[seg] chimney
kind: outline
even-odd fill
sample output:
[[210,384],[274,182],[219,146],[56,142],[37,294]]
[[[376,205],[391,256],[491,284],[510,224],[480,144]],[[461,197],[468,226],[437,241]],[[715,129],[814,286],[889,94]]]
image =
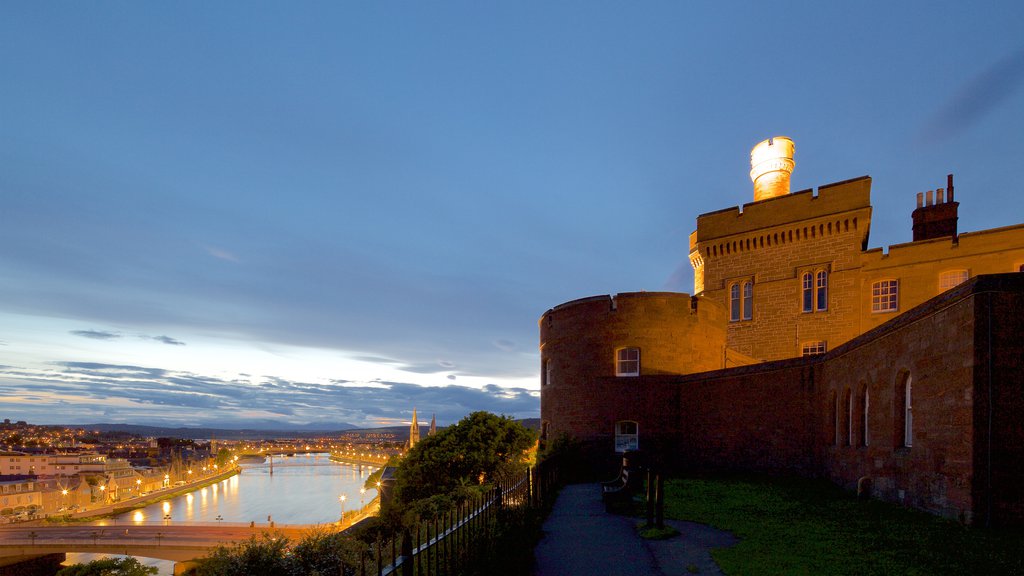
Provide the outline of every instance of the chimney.
[[795,150],[794,142],[790,138],[781,136],[768,139],[757,144],[751,151],[751,167],[750,176],[754,184],[754,200],[758,201],[790,194],[790,178],[795,166],[793,158]]
[[922,193],[917,193],[917,207],[912,213],[914,241],[927,240],[935,238],[951,237],[954,243],[957,239],[958,203],[954,201],[953,186],[953,175],[949,174],[947,178],[947,187],[945,191],[940,188],[934,191],[929,191],[924,194],[925,201],[922,206]]

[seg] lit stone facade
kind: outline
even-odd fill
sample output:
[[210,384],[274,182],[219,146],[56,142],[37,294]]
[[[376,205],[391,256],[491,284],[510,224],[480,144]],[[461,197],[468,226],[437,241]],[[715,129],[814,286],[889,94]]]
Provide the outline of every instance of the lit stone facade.
[[[593,462],[610,466],[623,448],[639,447],[666,466],[772,470],[827,477],[851,489],[866,488],[877,497],[967,521],[994,524],[1024,524],[1024,298],[1024,225],[959,234],[951,176],[946,188],[920,195],[912,215],[914,241],[885,249],[867,249],[871,217],[870,178],[864,177],[791,194],[774,186],[764,200],[699,216],[688,249],[695,272],[695,294],[638,293],[586,298],[557,306],[540,317],[542,431],[548,440],[564,434],[581,440]],[[772,144],[792,155],[791,140],[776,138]]]

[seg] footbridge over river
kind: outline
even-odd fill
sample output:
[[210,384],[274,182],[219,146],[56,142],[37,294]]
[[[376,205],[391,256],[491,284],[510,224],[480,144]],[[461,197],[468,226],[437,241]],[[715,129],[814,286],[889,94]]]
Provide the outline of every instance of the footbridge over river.
[[175,573],[187,562],[205,556],[219,544],[231,544],[264,534],[296,540],[317,527],[313,525],[284,525],[229,523],[218,522],[214,523],[184,523],[118,526],[80,525],[0,527],[0,574],[4,568],[47,555],[73,552],[128,555],[176,561]]

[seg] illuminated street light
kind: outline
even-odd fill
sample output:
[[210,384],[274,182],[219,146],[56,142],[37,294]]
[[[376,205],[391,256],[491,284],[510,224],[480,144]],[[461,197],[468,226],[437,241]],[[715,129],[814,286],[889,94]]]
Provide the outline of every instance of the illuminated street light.
[[346,499],[346,495],[343,494],[339,496],[339,500],[341,504],[341,521],[343,524],[344,520],[344,514],[345,510],[344,508]]
[[360,490],[360,508],[362,509],[364,506],[364,500],[366,489],[365,487],[361,487]]

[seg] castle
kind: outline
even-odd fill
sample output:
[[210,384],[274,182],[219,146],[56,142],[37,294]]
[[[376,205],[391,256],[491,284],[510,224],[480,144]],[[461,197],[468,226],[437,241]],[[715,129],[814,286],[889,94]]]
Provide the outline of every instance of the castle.
[[868,249],[871,178],[861,177],[791,194],[789,188],[795,148],[791,139],[778,137],[757,144],[751,154],[754,202],[701,215],[689,241],[689,258],[695,272],[694,293],[641,292],[583,298],[551,308],[540,319],[542,437],[568,436],[579,439],[593,463],[607,462],[625,450],[640,449],[666,464],[682,468],[723,468],[787,472],[827,478],[843,486],[962,521],[987,525],[1024,523],[1024,273],[1024,225],[960,234],[952,175],[943,188],[918,194],[912,216],[913,241],[884,249]]

